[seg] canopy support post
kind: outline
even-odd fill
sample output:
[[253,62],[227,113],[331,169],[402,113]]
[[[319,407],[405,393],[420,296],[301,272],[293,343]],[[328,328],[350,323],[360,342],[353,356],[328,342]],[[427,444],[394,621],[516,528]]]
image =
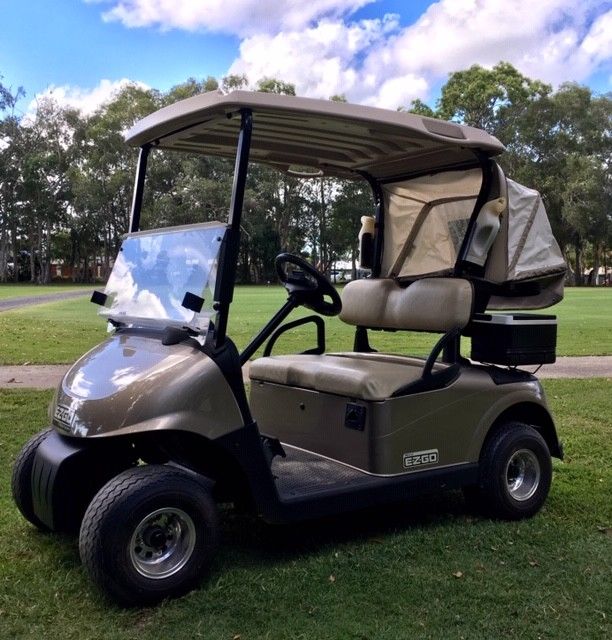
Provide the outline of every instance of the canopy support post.
[[148,158],[151,147],[151,144],[145,144],[140,149],[136,173],[131,211],[130,215],[129,230],[130,233],[138,231],[140,226],[140,219],[143,200],[145,179]]
[[221,250],[219,261],[219,272],[216,283],[214,299],[217,312],[217,322],[214,333],[214,343],[216,348],[220,348],[225,342],[229,309],[233,296],[239,251],[240,235],[240,227],[248,168],[252,129],[252,113],[250,109],[240,110],[241,126],[238,139],[228,225]]

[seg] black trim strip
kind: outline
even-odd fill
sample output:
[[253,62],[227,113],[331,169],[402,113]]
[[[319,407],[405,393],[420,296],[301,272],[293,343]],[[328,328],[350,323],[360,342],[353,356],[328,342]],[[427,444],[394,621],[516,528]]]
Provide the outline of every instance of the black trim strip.
[[221,347],[226,338],[227,325],[230,305],[232,301],[237,268],[240,238],[240,227],[246,182],[248,171],[248,165],[253,123],[252,112],[245,108],[241,113],[241,127],[237,147],[229,217],[228,222],[229,226],[226,232],[219,262],[218,286],[215,291],[216,307],[218,313],[214,336],[215,347]]
[[140,149],[135,179],[133,197],[131,211],[130,215],[129,232],[135,232],[139,230],[144,191],[145,180],[147,165],[151,144],[145,144]]

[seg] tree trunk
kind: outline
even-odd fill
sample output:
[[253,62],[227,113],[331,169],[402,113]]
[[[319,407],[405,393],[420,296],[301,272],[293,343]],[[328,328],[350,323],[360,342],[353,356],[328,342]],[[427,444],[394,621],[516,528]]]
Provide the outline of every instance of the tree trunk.
[[6,228],[3,224],[3,227],[0,231],[0,282],[6,282],[7,278],[8,250],[9,244],[8,237],[8,233]]
[[11,232],[12,244],[12,252],[14,264],[13,281],[17,284],[19,281],[19,273],[20,253],[19,246],[17,238],[17,231],[15,226],[13,225]]
[[583,282],[583,276],[582,253],[582,243],[580,238],[576,238],[574,245],[575,255],[575,286],[582,286]]
[[593,248],[593,271],[592,286],[599,286],[599,273],[601,262],[601,254],[600,247],[599,243],[594,243]]
[[36,283],[37,272],[36,265],[37,240],[35,231],[35,227],[31,227],[29,231],[29,247],[30,253],[29,257],[30,265],[30,283]]

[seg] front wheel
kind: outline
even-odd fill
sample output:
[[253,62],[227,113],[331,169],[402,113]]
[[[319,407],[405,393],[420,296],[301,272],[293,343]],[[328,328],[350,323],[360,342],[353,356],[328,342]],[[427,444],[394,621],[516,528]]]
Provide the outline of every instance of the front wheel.
[[195,475],[179,469],[162,465],[148,465],[134,468],[120,474],[107,483],[93,499],[84,516],[79,537],[79,548],[82,561],[93,579],[111,598],[124,605],[144,605],[153,604],[165,598],[178,596],[197,586],[204,576],[213,556],[218,536],[218,519],[216,506],[204,481]]
[[466,497],[469,502],[475,502],[489,514],[495,517],[512,520],[530,517],[539,511],[546,499],[550,488],[552,476],[552,463],[550,453],[546,442],[537,430],[530,426],[519,422],[512,422],[495,432],[486,443],[480,460],[480,478],[478,487],[466,488]]

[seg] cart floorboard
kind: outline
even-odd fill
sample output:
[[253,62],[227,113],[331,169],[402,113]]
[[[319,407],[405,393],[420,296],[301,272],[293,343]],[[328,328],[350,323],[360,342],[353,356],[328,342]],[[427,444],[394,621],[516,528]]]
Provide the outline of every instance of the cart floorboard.
[[272,472],[275,479],[277,490],[282,500],[287,501],[320,493],[337,492],[347,488],[374,486],[385,483],[385,479],[364,472],[336,461],[287,445],[283,445],[286,455],[285,459],[279,456],[275,457],[272,466]]

